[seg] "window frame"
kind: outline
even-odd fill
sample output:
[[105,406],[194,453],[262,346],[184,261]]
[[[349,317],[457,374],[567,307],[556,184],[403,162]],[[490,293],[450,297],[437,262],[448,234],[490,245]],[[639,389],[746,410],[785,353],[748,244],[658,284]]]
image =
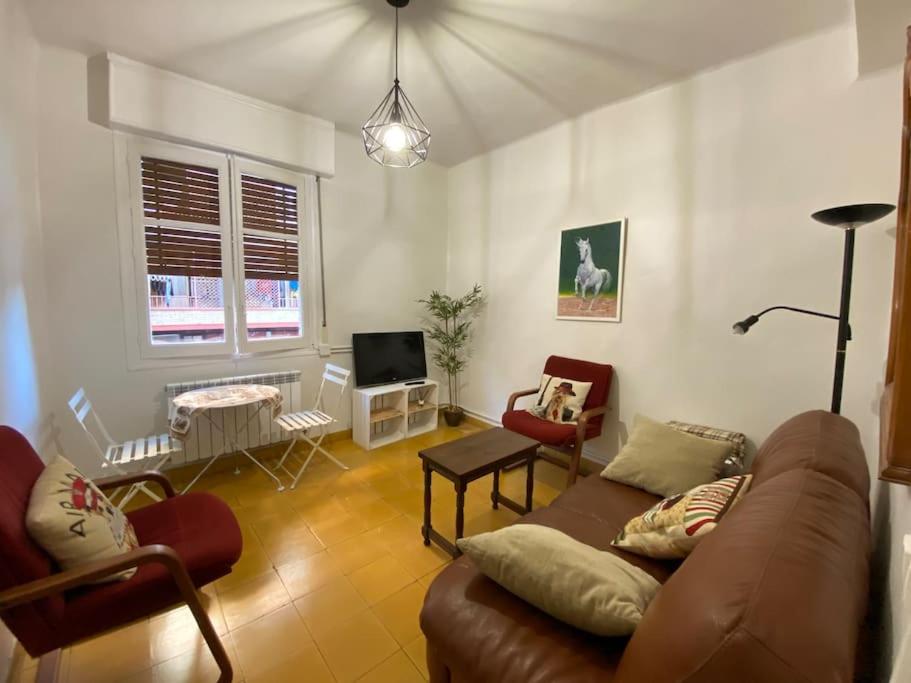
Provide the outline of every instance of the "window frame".
[[[133,255],[133,273],[137,311],[137,334],[142,357],[153,359],[184,357],[231,355],[235,347],[234,312],[235,293],[231,224],[229,165],[227,157],[217,153],[137,138],[130,141],[128,154],[130,179]],[[219,232],[221,236],[222,258],[222,278],[224,313],[224,340],[219,342],[195,342],[156,344],[152,343],[145,233],[145,225],[150,222],[144,215],[141,157],[156,157],[176,162],[210,167],[218,170],[219,186],[219,225],[213,226],[171,220],[159,221],[163,224],[189,230]]]
[[[121,280],[128,362],[131,370],[157,366],[167,361],[174,365],[208,360],[214,362],[266,355],[313,355],[317,353],[319,312],[317,308],[321,295],[318,227],[315,216],[316,177],[225,153],[123,133],[114,133],[115,187],[121,259]],[[166,225],[195,230],[219,231],[222,241],[222,273],[225,326],[224,341],[152,344],[145,232],[141,160],[143,156],[216,168],[219,175],[219,225],[206,226],[178,221],[160,221]],[[243,232],[240,180],[243,173],[295,185],[298,189],[299,282],[302,333],[299,337],[247,340],[242,247]]]
[[[238,284],[236,302],[237,350],[243,354],[255,354],[264,352],[316,347],[313,329],[317,317],[313,307],[317,283],[313,282],[314,269],[306,257],[315,253],[316,241],[313,228],[313,221],[307,219],[308,197],[308,179],[305,175],[236,156],[231,159],[231,172],[234,237],[234,250],[238,257],[234,259],[235,280]],[[293,186],[297,188],[298,246],[298,290],[300,294],[300,315],[301,335],[294,337],[282,337],[252,340],[247,337],[247,310],[246,306],[243,237],[245,233],[275,238],[277,234],[245,227],[243,223],[242,196],[242,178],[244,174]]]

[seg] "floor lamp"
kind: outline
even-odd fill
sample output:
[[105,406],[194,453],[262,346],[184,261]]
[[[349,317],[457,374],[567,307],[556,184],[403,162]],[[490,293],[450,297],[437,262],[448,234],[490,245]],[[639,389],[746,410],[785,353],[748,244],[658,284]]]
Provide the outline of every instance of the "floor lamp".
[[826,209],[812,214],[812,218],[822,223],[842,229],[845,235],[840,308],[838,316],[789,306],[772,306],[733,325],[733,333],[743,335],[765,314],[774,310],[785,310],[839,321],[838,328],[831,410],[835,414],[840,414],[847,342],[852,338],[849,317],[853,264],[855,232],[857,228],[880,219],[891,213],[896,207],[890,204],[859,204]]

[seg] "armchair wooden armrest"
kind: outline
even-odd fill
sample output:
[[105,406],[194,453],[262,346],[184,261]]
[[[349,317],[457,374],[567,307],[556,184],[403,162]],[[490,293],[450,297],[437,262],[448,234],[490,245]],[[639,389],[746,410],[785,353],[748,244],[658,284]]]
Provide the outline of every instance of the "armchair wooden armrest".
[[507,405],[507,411],[511,411],[515,409],[515,404],[517,400],[522,397],[531,395],[536,394],[539,390],[538,386],[534,388],[523,390],[511,394],[508,400]]
[[608,406],[604,405],[581,412],[577,421],[575,440],[570,458],[567,486],[574,484],[577,478],[581,462],[582,449],[587,429],[588,423],[594,417],[605,414]]
[[219,683],[231,682],[233,674],[230,662],[218,636],[203,606],[198,593],[181,558],[174,549],[167,545],[155,544],[140,547],[125,554],[95,561],[0,592],[0,612],[5,610],[108,577],[125,570],[151,563],[163,564],[170,574],[183,600],[189,607],[220,669]]
[[95,485],[102,491],[118,488],[140,482],[147,481],[157,483],[162,489],[167,499],[176,496],[176,492],[172,484],[165,474],[157,470],[149,470],[141,472],[116,475],[97,480],[94,480]]
[[607,410],[607,406],[606,405],[587,410],[582,412],[577,420],[576,435],[576,442],[581,443],[584,439],[588,423],[594,417],[605,414]]
[[184,579],[195,594],[195,589],[181,559],[171,547],[164,545],[148,545],[120,555],[91,562],[24,584],[0,592],[0,611],[33,601],[111,576],[122,571],[153,562],[164,564],[171,574],[183,596],[184,592]]

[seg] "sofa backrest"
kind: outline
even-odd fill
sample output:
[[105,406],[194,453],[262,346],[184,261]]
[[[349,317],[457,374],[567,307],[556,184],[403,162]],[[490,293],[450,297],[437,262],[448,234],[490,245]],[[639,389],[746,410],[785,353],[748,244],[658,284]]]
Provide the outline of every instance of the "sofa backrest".
[[[51,558],[34,542],[28,533],[25,523],[31,489],[44,468],[43,463],[24,436],[11,428],[0,425],[0,591],[47,577],[56,570]],[[0,617],[32,656],[36,656],[47,651],[55,641],[52,634],[62,618],[64,603],[60,594],[49,598],[29,603],[1,612]]]
[[804,468],[825,474],[855,491],[865,499],[869,497],[870,479],[868,466],[864,457],[858,430],[851,421],[827,411],[817,410],[800,414],[786,421],[773,432],[762,445],[756,455],[751,469],[754,488],[786,471]]
[[809,413],[787,422],[764,443],[754,470],[756,483],[718,528],[706,537],[660,590],[628,644],[618,668],[616,683],[717,683],[733,681],[775,681],[779,683],[852,682],[858,635],[867,605],[870,540],[868,497],[862,486],[866,465],[855,427],[842,417]]

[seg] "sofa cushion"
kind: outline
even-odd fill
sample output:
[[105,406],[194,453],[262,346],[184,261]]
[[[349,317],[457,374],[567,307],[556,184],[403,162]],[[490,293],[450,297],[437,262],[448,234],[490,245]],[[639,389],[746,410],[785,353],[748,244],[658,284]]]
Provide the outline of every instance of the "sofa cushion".
[[864,499],[868,499],[870,488],[869,471],[865,459],[857,455],[863,452],[858,429],[851,421],[827,411],[817,410],[800,414],[786,421],[767,438],[758,451],[751,468],[754,488],[784,472],[802,468],[811,469],[829,476],[855,491]]
[[[443,661],[453,671],[454,679],[474,682],[523,683],[530,681],[608,681],[628,639],[624,637],[600,637],[582,632],[548,615],[507,591],[480,572],[470,559],[463,556],[441,572],[429,589],[421,614],[422,629],[428,638],[428,659]],[[642,557],[611,547],[610,542],[628,519],[652,506],[659,498],[648,493],[608,481],[593,475],[580,481],[552,502],[551,506],[538,509],[520,519],[518,523],[532,523],[555,528],[586,544],[619,556],[645,571],[662,584],[680,563]]]
[[669,425],[680,431],[704,438],[730,442],[732,446],[732,452],[724,461],[721,471],[722,478],[744,474],[746,451],[746,434],[704,425],[675,421],[668,421]]
[[652,602],[623,655],[615,680],[624,683],[667,683],[683,681],[773,681],[780,683],[834,682],[852,682],[856,645],[867,602],[870,531],[866,502],[833,478],[806,468],[785,472],[750,490],[720,526],[697,546]]
[[421,627],[427,637],[428,662],[443,666],[452,676],[433,680],[479,683],[519,683],[559,681],[566,683],[610,682],[628,637],[601,637],[586,633],[557,620],[510,593],[480,572],[468,558],[463,556],[438,575],[428,589],[420,618]]
[[631,634],[660,585],[655,579],[640,569],[608,552],[600,551],[552,528],[534,524],[515,524],[502,529],[458,540],[458,548],[469,556],[483,573],[511,592],[559,620],[596,635],[614,636]]
[[659,558],[685,558],[705,536],[716,528],[723,518],[748,490],[751,475],[742,475],[722,479],[695,488],[683,494],[664,499],[644,513],[630,519],[612,542],[613,545],[644,556]]
[[668,425],[637,415],[627,443],[600,474],[605,478],[639,488],[666,497],[686,492],[694,487],[717,479],[724,460],[731,454],[733,446],[730,442],[707,439],[682,432]]

